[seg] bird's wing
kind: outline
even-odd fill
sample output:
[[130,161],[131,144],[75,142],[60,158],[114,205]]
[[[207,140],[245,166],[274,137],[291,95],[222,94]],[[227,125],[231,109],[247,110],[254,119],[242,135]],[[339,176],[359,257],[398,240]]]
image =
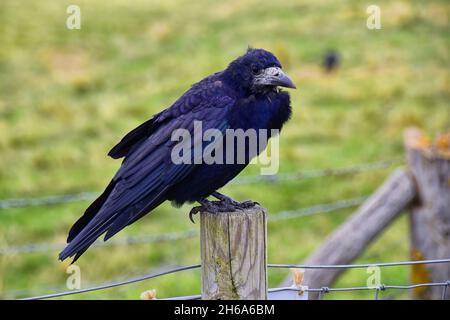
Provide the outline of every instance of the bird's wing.
[[[170,107],[157,114],[128,133],[109,151],[108,155],[115,159],[126,157],[132,154],[141,144],[158,131],[158,137],[153,138],[153,143],[162,142],[167,137],[163,134],[168,131],[167,128],[180,124],[172,120],[191,112],[195,116],[205,108],[212,107],[224,108],[229,103],[231,98],[223,94],[221,85],[217,85],[218,82],[211,83],[211,79],[207,78],[205,80],[195,85]],[[164,131],[158,130],[158,128],[165,127]]]
[[[123,162],[121,167],[113,179],[113,186],[98,212],[88,219],[84,218],[87,224],[72,233],[71,242],[60,255],[61,260],[76,254],[74,261],[102,234],[106,232],[105,241],[126,226],[140,218],[166,200],[165,193],[172,186],[183,179],[196,168],[194,164],[176,164],[172,162],[171,155],[172,147],[178,142],[170,140],[174,129],[186,129],[193,135],[194,120],[202,121],[203,131],[209,128],[213,128],[225,131],[228,126],[226,119],[227,111],[235,104],[233,99],[213,89],[196,90],[195,97],[186,94],[168,109],[155,116],[152,123],[158,123],[158,127],[152,127],[153,132],[136,146],[133,138],[121,140],[122,146],[116,150],[128,150],[128,154]],[[191,148],[195,148],[194,143],[203,143],[205,142],[192,140]],[[138,128],[130,133],[142,130]],[[130,145],[125,144],[128,140]]]
[[[201,100],[195,109],[190,108],[183,111],[177,110],[168,116],[165,122],[132,153],[126,157],[121,167],[114,178],[117,182],[116,187],[105,205],[117,209],[123,209],[133,202],[147,195],[153,191],[162,192],[183,179],[195,168],[194,164],[188,163],[176,164],[172,161],[171,154],[173,147],[179,142],[171,140],[172,132],[177,129],[187,130],[193,139],[194,121],[201,121],[203,131],[213,127],[223,132],[228,126],[226,119],[226,113],[235,101],[227,96],[213,96],[209,100]],[[200,143],[205,148],[205,142],[191,139],[188,146],[193,156],[194,150]]]
[[141,143],[159,127],[160,123],[156,121],[155,116],[134,129],[124,136],[121,141],[117,144],[109,151],[108,155],[115,159],[124,157],[129,154],[132,149],[137,146]]

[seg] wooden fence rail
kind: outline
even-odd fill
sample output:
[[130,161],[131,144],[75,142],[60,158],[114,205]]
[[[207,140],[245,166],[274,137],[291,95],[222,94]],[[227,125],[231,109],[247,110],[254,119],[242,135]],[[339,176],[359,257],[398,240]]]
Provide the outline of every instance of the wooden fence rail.
[[[410,207],[411,235],[411,260],[428,260],[446,258],[450,258],[450,133],[439,135],[434,144],[418,129],[412,128],[405,131],[405,147],[408,160],[408,167],[404,170],[398,170],[342,225],[331,234],[325,241],[323,245],[306,260],[305,264],[349,264],[359,256],[371,241],[375,238],[389,225],[392,220]],[[438,281],[448,281],[450,277],[450,264],[440,265],[412,265],[411,270],[411,284]],[[334,282],[343,270],[313,270],[306,273],[305,278],[305,285],[312,287],[328,287]],[[412,291],[412,298],[429,299],[441,299],[443,290],[433,287],[418,287]],[[286,279],[280,286],[286,286],[292,280]],[[450,289],[443,298],[450,299]],[[310,295],[310,299],[318,297]]]
[[[409,204],[416,195],[414,181],[407,171],[399,169],[391,175],[383,185],[343,224],[332,233],[312,256],[307,259],[305,264],[312,265],[331,265],[348,264],[355,260],[364,250]],[[345,269],[335,269],[329,270],[318,269],[314,270],[307,270],[305,276],[304,285],[314,288],[329,287]],[[287,279],[281,286],[287,286],[292,280]],[[319,296],[310,294],[310,300]]]

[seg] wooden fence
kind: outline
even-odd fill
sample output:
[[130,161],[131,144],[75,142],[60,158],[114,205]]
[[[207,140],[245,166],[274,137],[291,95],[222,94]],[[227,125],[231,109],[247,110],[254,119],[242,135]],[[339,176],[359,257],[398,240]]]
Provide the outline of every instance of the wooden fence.
[[[374,290],[376,300],[382,290],[392,289],[411,290],[413,299],[450,299],[450,133],[441,135],[433,142],[416,129],[410,129],[405,132],[406,168],[396,170],[356,211],[353,215],[330,235],[319,248],[302,265],[275,265],[267,263],[267,210],[259,206],[240,211],[217,214],[202,211],[200,217],[201,264],[174,268],[126,280],[75,290],[29,297],[25,299],[46,299],[101,290],[139,282],[177,272],[201,268],[202,280],[202,294],[171,299],[316,299],[329,292],[363,290]],[[409,211],[410,227],[411,261],[369,264],[351,264],[380,233],[397,217],[404,211]],[[366,268],[372,266],[386,267],[399,266],[411,266],[411,285],[380,285],[369,287],[334,288],[330,287],[342,272],[350,268]],[[307,270],[295,272],[294,281],[290,278],[281,283],[279,288],[267,289],[267,267],[276,268],[303,268]],[[12,207],[20,205],[37,205],[35,201],[14,201],[4,201],[5,207]],[[72,201],[72,197],[59,197],[37,202],[42,203]],[[163,238],[168,240],[183,239],[196,235],[191,232]],[[329,204],[303,210],[303,214],[329,209]],[[350,199],[344,203],[332,204],[333,209],[347,207],[356,200]],[[156,299],[155,291],[149,290],[142,295],[142,299]],[[20,252],[34,252],[36,245],[31,245]],[[55,249],[54,243],[38,250]],[[144,241],[155,241],[159,239],[145,237]]]
[[[407,168],[397,169],[373,195],[344,223],[327,238],[319,249],[306,260],[306,265],[344,265],[353,262],[375,238],[397,217],[406,210],[410,211],[411,233],[411,260],[429,260],[450,258],[450,134],[440,135],[434,143],[417,129],[408,129],[405,134],[405,146],[407,157]],[[215,215],[207,212],[201,213],[202,299],[267,299],[267,267],[266,228],[267,214],[264,208],[257,206],[252,209]],[[411,268],[411,281],[413,285],[418,283],[447,282],[450,278],[450,264],[413,264]],[[346,268],[319,268],[306,271],[302,285],[313,288],[325,288],[330,286]],[[429,299],[450,299],[450,290],[443,292],[439,286],[423,286],[412,287],[412,298]],[[280,287],[290,287],[293,281],[288,278]],[[309,294],[309,299],[318,298],[318,292]]]

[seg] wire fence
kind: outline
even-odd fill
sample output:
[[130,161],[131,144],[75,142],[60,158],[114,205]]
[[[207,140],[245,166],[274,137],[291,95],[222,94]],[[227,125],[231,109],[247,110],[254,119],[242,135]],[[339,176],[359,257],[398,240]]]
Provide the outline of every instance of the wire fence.
[[[269,289],[269,292],[273,292],[283,290],[301,291],[318,293],[322,295],[332,292],[375,290],[375,299],[378,299],[380,292],[390,289],[403,290],[409,290],[421,287],[436,287],[438,286],[443,288],[442,299],[444,299],[450,285],[450,279],[445,281],[405,285],[396,285],[380,284],[376,286],[343,287],[331,288],[327,287],[317,288],[309,288],[285,287]],[[83,289],[47,294],[24,298],[24,300],[32,300],[56,298],[66,296],[85,293],[117,287],[156,278],[162,276],[179,272],[201,268],[200,264],[178,267],[151,274],[120,281]],[[450,258],[448,259],[422,260],[412,261],[404,261],[381,263],[357,264],[335,265],[301,265],[279,264],[268,264],[267,268],[292,268],[315,269],[341,269],[364,268],[376,266],[380,267],[407,266],[422,264],[422,265],[435,264],[450,263]],[[179,300],[200,299],[201,295],[194,295],[190,296],[169,298],[170,299]]]
[[[248,184],[260,182],[280,181],[328,176],[343,175],[363,172],[380,169],[387,168],[400,161],[398,160],[385,160],[376,162],[360,164],[352,166],[330,169],[314,170],[299,172],[281,174],[277,176],[256,176],[244,177],[237,181],[236,184]],[[99,195],[95,192],[82,192],[82,193],[63,195],[55,195],[47,197],[39,198],[8,199],[0,200],[0,209],[4,209],[62,204],[71,202],[91,200]],[[314,206],[292,210],[287,210],[279,212],[270,216],[270,221],[280,221],[299,217],[331,212],[356,206],[361,204],[368,197],[359,197],[355,198],[344,199],[331,203],[322,203]],[[178,232],[164,233],[156,235],[150,235],[132,236],[121,238],[113,239],[107,242],[97,241],[92,247],[101,247],[114,246],[133,245],[182,240],[196,237],[200,231],[193,229]],[[28,244],[4,246],[0,247],[0,255],[6,255],[28,253],[46,252],[63,249],[66,243],[26,243]]]
[[[244,185],[262,182],[278,182],[298,180],[330,176],[338,176],[354,174],[377,170],[384,169],[403,163],[403,159],[391,159],[374,162],[359,164],[345,167],[303,171],[297,172],[282,173],[275,175],[267,176],[261,175],[238,177],[229,184]],[[5,209],[53,205],[81,201],[86,201],[95,199],[99,194],[99,192],[80,192],[80,193],[61,195],[53,195],[45,197],[35,198],[0,199],[0,209]]]
[[292,181],[331,176],[340,176],[360,173],[384,169],[397,165],[403,162],[403,159],[397,159],[384,160],[368,163],[363,163],[344,167],[313,170],[299,171],[285,173],[281,173],[274,175],[243,176],[230,183],[232,184],[249,184],[261,182],[275,182]]
[[106,289],[144,281],[150,279],[174,273],[193,269],[197,269],[202,266],[198,263],[197,265],[193,265],[178,267],[160,272],[147,275],[126,280],[118,282],[106,284],[89,288],[69,291],[38,296],[31,297],[22,299],[25,300],[33,300],[54,298],[59,297],[76,294],[84,293]]
[[[380,292],[390,289],[403,290],[410,290],[418,288],[429,287],[442,287],[443,289],[441,299],[444,300],[449,287],[450,287],[450,280],[443,282],[422,283],[411,285],[388,285],[382,284],[375,286],[346,287],[331,288],[327,287],[317,288],[305,288],[301,291],[308,292],[319,293],[319,299],[323,299],[324,295],[333,292],[347,292],[352,291],[371,290],[375,290],[375,300],[379,300]],[[300,291],[298,288],[290,287],[281,287],[279,288],[269,289],[269,292],[284,291],[293,291],[298,292]]]
[[[353,174],[388,168],[401,162],[397,159],[355,165],[332,169],[313,170],[298,172],[283,173],[273,176],[248,176],[237,179],[233,184],[242,185],[263,182],[275,182],[290,181],[329,176],[337,176]],[[346,199],[330,203],[323,203],[309,207],[283,211],[269,216],[269,221],[280,221],[299,217],[332,212],[362,204],[368,197],[359,197]],[[44,299],[55,298],[107,289],[139,282],[174,273],[202,267],[198,264],[188,266],[178,267],[125,280],[108,283],[88,288],[29,297],[24,299]],[[40,198],[5,199],[0,201],[0,209],[61,204],[78,201],[91,200],[99,195],[95,192],[82,192],[77,194],[57,195]],[[114,239],[108,242],[95,242],[94,247],[102,247],[116,245],[134,245],[154,242],[171,241],[192,238],[198,236],[199,230],[191,229],[180,232],[165,233],[157,235],[145,235]],[[305,265],[269,264],[268,268],[301,268],[306,269],[327,268],[331,269],[342,268],[365,268],[371,266],[387,267],[397,265],[449,263],[450,259],[439,259],[441,260],[407,261],[387,263],[340,265]],[[381,285],[377,287],[327,288],[308,288],[308,292],[318,292],[323,294],[335,291],[368,290],[376,290],[376,299],[380,291],[390,289],[410,289],[420,286],[442,286],[446,291],[450,281],[440,283],[428,283],[398,286],[392,285]],[[61,249],[66,244],[60,243],[27,243],[29,244],[0,247],[0,255],[38,252],[42,252]],[[174,297],[168,299],[201,299],[200,294],[182,297]],[[287,289],[285,288],[272,288],[270,292]],[[287,290],[299,290],[292,288],[288,288]]]
[[72,202],[82,201],[86,201],[95,199],[99,194],[98,192],[81,192],[81,193],[62,195],[54,195],[45,197],[37,198],[30,198],[10,199],[6,199],[0,200],[0,209],[21,208],[26,207],[41,206],[61,204]]
[[[353,207],[362,204],[368,197],[358,197],[354,198],[345,199],[330,203],[324,203],[309,207],[301,208],[294,210],[283,211],[270,215],[268,221],[273,222],[313,215],[333,212],[344,209]],[[200,232],[196,229],[189,229],[189,230],[178,232],[164,233],[156,235],[150,235],[132,236],[112,239],[107,242],[98,241],[93,244],[93,247],[121,246],[125,246],[181,240],[197,237]],[[63,249],[65,245],[64,243],[27,243],[29,244],[5,246],[0,247],[0,255],[6,255],[30,253],[45,252]]]
[[[200,233],[195,229],[190,229],[185,231],[179,232],[164,233],[156,235],[151,235],[131,236],[114,239],[112,239],[107,242],[98,241],[93,244],[92,247],[122,246],[127,246],[160,242],[181,240],[195,237]],[[46,252],[56,250],[60,250],[64,248],[66,244],[64,243],[30,243],[22,245],[16,245],[0,247],[0,255],[7,255],[29,253]]]
[[357,268],[380,267],[405,266],[412,265],[435,264],[450,263],[450,259],[435,259],[431,260],[416,260],[408,261],[392,262],[382,263],[360,264],[353,264],[331,265],[314,265],[292,264],[268,264],[268,268],[285,268],[316,269],[348,269]]

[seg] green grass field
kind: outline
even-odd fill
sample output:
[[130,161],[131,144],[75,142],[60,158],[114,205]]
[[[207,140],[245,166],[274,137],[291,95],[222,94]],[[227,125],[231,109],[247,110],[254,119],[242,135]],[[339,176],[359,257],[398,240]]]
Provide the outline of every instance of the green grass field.
[[[294,115],[280,138],[280,172],[338,167],[387,159],[397,159],[403,157],[402,132],[407,126],[417,126],[432,134],[450,128],[450,41],[449,32],[450,4],[446,1],[376,1],[381,8],[382,30],[368,30],[366,8],[372,1],[266,1],[240,0],[224,2],[210,1],[61,1],[1,0],[0,5],[0,199],[40,196],[102,190],[121,163],[105,156],[109,149],[128,131],[169,105],[193,83],[224,67],[250,45],[275,52],[298,87],[292,94]],[[223,191],[238,199],[254,199],[269,209],[269,214],[369,194],[377,188],[394,168],[353,175],[226,187]],[[82,287],[149,273],[167,266],[199,263],[199,238],[145,245],[107,247],[90,249],[77,263],[82,273]],[[69,228],[89,203],[76,202],[71,204],[0,210],[0,246],[64,241]],[[0,255],[0,298],[13,298],[65,290],[67,263],[59,263],[56,250],[44,253]],[[300,263],[353,211],[349,209],[332,213],[269,223],[269,263]],[[156,287],[159,297],[195,294],[200,290],[200,271],[186,272],[109,290],[67,297],[71,299],[138,299],[142,291]],[[356,262],[382,262],[409,259],[407,215],[388,228]],[[187,218],[188,206],[177,209],[165,204],[117,236],[167,233],[196,228]],[[335,74],[327,75],[320,69],[321,57],[330,47],[339,50],[343,63]],[[383,269],[382,282],[388,284],[405,284],[409,282],[409,269],[405,267]],[[365,269],[346,272],[334,286],[358,286],[367,284]],[[81,6],[81,30],[69,30],[65,27],[67,6],[73,2]],[[329,299],[372,299],[374,292],[330,293]],[[276,286],[289,272],[270,270],[269,285]],[[387,291],[383,297],[406,298],[408,293]],[[253,175],[260,171],[252,165],[242,174]]]

